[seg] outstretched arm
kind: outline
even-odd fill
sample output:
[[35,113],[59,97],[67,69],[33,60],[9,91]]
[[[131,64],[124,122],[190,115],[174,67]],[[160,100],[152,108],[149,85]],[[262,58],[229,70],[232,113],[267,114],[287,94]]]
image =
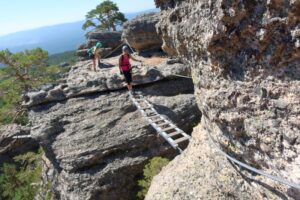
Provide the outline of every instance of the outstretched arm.
[[130,54],[130,58],[135,61],[139,62],[143,62],[142,61],[135,58],[131,55]]

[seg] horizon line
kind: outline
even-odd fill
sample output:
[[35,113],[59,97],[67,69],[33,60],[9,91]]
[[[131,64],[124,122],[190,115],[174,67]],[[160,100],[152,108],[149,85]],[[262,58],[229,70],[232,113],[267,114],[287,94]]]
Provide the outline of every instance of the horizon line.
[[[24,32],[31,31],[42,28],[46,28],[54,26],[66,24],[70,24],[86,20],[84,19],[77,19],[79,20],[71,21],[62,22],[58,23],[60,22],[53,24],[43,25],[36,27],[26,29],[13,32],[3,34],[2,36],[0,33],[0,37],[4,37],[15,34]],[[149,10],[159,10],[159,8],[154,8],[156,7],[144,10],[140,10],[140,11],[124,13],[125,14],[132,14],[141,12]]]

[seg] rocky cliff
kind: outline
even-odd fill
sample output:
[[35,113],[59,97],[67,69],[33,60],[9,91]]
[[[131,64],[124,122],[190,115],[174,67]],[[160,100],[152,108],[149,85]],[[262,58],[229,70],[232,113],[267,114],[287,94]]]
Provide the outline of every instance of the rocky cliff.
[[124,22],[123,28],[122,39],[130,44],[130,46],[137,50],[139,52],[154,51],[161,50],[162,43],[162,39],[158,35],[156,31],[155,25],[157,24],[160,18],[160,13],[148,13],[150,14],[145,14],[137,17],[125,23]]
[[146,200],[181,199],[280,199],[299,198],[299,191],[274,182],[259,176],[252,176],[224,159],[217,151],[215,146],[211,145],[208,139],[208,131],[212,135],[222,149],[240,160],[262,170],[300,184],[300,142],[299,138],[300,126],[300,23],[300,1],[294,0],[271,0],[267,1],[237,0],[225,0],[209,1],[188,0],[180,1],[155,1],[165,9],[162,13],[162,17],[157,26],[158,33],[163,39],[163,49],[171,55],[176,55],[180,57],[191,66],[192,74],[198,106],[203,114],[201,124],[194,130],[192,142],[184,154],[178,157],[154,179]]
[[[130,100],[123,80],[116,65],[118,61],[115,57],[104,61],[105,68],[95,73],[89,70],[91,61],[78,62],[58,85],[50,85],[27,94],[27,101],[23,104],[30,109],[29,115],[33,126],[31,133],[32,137],[40,143],[45,151],[43,181],[51,181],[54,199],[71,200],[77,200],[97,199],[106,200],[135,199],[137,180],[142,173],[145,163],[154,156],[164,156],[172,158],[177,152],[163,141],[142,117]],[[193,94],[194,88],[191,80],[173,77],[172,73],[187,75],[188,66],[174,62],[169,62],[160,58],[160,63],[155,66],[150,64],[134,68],[134,81],[136,89],[143,94],[152,103],[158,112],[169,118],[185,131],[191,132],[191,124],[197,124],[200,119],[200,112],[197,107]],[[144,59],[146,63],[151,63],[151,60]],[[151,69],[157,67],[161,72]]]

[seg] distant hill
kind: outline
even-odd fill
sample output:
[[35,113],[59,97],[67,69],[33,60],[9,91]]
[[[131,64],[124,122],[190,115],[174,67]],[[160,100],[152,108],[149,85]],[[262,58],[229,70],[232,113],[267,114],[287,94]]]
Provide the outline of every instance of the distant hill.
[[68,52],[64,52],[56,54],[50,55],[48,60],[47,63],[51,65],[58,65],[65,62],[70,64],[75,63],[77,59],[76,55],[76,51],[66,51]]
[[[30,49],[40,47],[46,50],[51,54],[59,53],[69,51],[75,50],[80,44],[84,43],[85,39],[85,33],[81,27],[84,22],[83,20],[77,22],[61,24],[56,25],[47,27],[43,27],[31,30],[24,31],[11,34],[3,36],[0,36],[0,50],[8,48],[12,52],[22,51],[26,49]],[[157,9],[150,9],[152,10],[141,11],[143,12],[131,13],[125,14],[127,19],[131,19],[138,15],[149,12],[158,11]]]

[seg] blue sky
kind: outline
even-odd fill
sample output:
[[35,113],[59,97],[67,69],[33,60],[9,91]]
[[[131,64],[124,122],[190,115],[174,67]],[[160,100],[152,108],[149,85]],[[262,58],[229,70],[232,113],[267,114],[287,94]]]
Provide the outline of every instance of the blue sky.
[[[0,36],[6,34],[29,29],[45,26],[57,24],[67,22],[71,22],[84,19],[85,14],[90,10],[96,7],[103,0],[0,0]],[[127,13],[136,12],[145,10],[155,8],[154,0],[112,0],[117,3],[121,11]]]

